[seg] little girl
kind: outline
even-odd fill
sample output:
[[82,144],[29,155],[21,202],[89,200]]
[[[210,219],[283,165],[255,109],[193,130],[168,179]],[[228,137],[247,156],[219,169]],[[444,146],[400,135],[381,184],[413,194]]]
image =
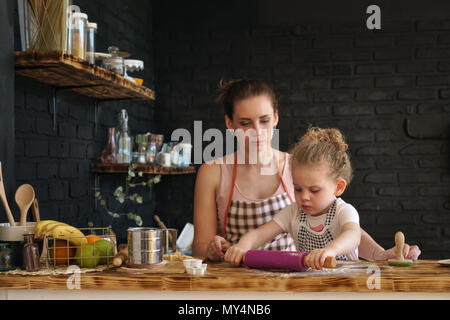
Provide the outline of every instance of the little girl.
[[352,178],[352,170],[350,160],[347,151],[348,147],[340,131],[336,129],[324,129],[313,127],[302,137],[292,151],[291,163],[295,197],[296,202],[280,211],[271,221],[245,234],[237,244],[228,249],[225,255],[225,261],[239,265],[247,250],[259,248],[270,240],[281,233],[288,232],[295,240],[296,250],[311,252],[305,257],[304,264],[315,269],[321,269],[327,256],[331,256],[347,260],[358,260],[358,248],[360,237],[359,217],[355,208],[340,198]]

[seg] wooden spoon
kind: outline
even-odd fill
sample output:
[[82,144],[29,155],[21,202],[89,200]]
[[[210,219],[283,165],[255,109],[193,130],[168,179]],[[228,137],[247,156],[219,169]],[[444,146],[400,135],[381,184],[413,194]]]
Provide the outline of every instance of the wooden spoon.
[[32,186],[28,184],[25,184],[20,186],[17,190],[15,194],[15,200],[20,210],[20,221],[19,225],[21,226],[25,226],[26,224],[26,220],[28,211],[30,207],[33,203],[35,198],[35,194],[34,190]]
[[2,166],[0,161],[0,197],[2,201],[4,208],[5,208],[9,223],[10,223],[10,226],[16,226],[13,215],[12,215],[6,196],[3,180],[2,171]]
[[33,217],[36,223],[40,221],[40,214],[39,209],[38,200],[39,199],[35,198],[32,205],[32,211]]

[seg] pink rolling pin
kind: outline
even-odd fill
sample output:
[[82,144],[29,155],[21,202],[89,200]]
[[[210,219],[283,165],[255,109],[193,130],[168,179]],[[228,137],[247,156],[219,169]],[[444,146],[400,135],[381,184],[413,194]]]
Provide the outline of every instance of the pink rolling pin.
[[[309,269],[307,266],[304,266],[303,261],[304,257],[309,253],[307,252],[291,251],[278,251],[256,250],[250,250],[246,252],[244,259],[244,264],[249,267],[256,268],[284,269],[288,270],[305,271]],[[327,257],[324,264],[324,268],[336,268],[336,261],[335,257]]]

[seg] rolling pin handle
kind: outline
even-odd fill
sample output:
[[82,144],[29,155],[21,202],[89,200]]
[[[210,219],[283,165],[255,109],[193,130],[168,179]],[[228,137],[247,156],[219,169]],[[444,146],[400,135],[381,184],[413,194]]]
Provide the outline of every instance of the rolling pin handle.
[[330,256],[326,258],[324,263],[324,267],[327,268],[336,268],[337,262],[335,257],[332,257]]

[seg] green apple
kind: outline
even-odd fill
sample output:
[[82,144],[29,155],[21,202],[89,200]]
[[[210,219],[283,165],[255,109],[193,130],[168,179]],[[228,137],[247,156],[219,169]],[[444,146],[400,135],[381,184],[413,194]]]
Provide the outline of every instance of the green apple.
[[92,268],[98,265],[100,259],[98,255],[95,255],[95,250],[94,244],[82,244],[81,246],[77,248],[75,256],[75,258],[77,262],[81,267],[86,268]]
[[111,263],[114,255],[114,245],[111,241],[105,240],[98,240],[94,242],[95,251],[95,255],[99,257],[100,258],[99,263],[100,264],[106,264]]

